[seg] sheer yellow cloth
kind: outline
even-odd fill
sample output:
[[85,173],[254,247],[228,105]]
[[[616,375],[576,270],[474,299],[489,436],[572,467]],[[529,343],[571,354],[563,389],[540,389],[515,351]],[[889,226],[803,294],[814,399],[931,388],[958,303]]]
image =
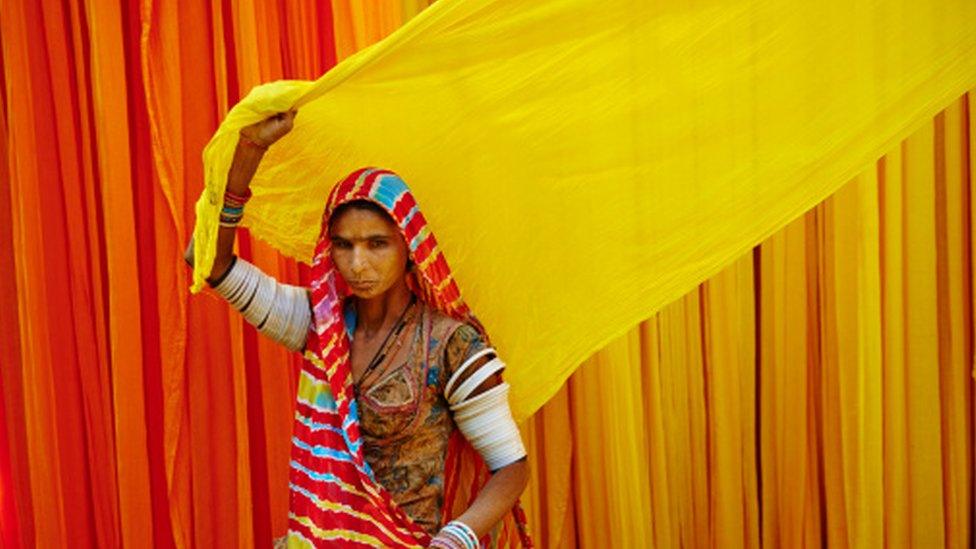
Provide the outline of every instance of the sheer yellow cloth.
[[976,3],[966,0],[924,3],[905,0],[871,3],[739,0],[701,2],[692,7],[618,0],[568,0],[535,5],[516,1],[464,0],[434,4],[385,40],[351,57],[315,82],[283,81],[256,88],[228,115],[204,153],[206,188],[197,205],[195,291],[212,265],[221,197],[239,127],[297,105],[296,128],[270,150],[255,177],[244,223],[252,233],[287,254],[308,262],[328,191],[336,180],[359,166],[379,166],[397,171],[411,186],[440,241],[465,297],[506,356],[516,415],[521,420],[545,402],[584,358],[690,289],[824,198],[976,82]]

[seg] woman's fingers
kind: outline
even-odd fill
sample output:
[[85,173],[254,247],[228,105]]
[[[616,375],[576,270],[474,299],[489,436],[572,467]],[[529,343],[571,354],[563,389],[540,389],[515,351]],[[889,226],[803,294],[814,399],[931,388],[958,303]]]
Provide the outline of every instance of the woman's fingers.
[[297,113],[297,109],[293,109],[283,112],[277,113],[274,117],[275,119],[282,120],[289,119],[293,119]]
[[265,119],[242,129],[241,133],[258,142],[265,146],[269,146],[288,133],[292,129],[294,117],[298,114],[296,109],[292,109],[287,111],[277,113],[269,116]]

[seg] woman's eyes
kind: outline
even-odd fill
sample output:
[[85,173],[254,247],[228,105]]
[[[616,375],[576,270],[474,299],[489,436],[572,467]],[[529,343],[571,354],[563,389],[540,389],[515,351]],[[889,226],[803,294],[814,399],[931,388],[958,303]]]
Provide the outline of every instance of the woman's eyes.
[[[366,242],[369,249],[381,249],[386,248],[390,243],[386,240],[370,240]],[[353,243],[346,241],[334,241],[333,244],[334,248],[338,249],[347,250],[351,250],[353,247]]]

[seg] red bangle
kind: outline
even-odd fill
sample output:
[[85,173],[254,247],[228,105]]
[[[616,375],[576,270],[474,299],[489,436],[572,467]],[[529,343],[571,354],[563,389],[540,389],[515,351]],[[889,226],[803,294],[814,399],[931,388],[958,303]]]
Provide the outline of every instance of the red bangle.
[[252,192],[250,188],[248,188],[244,195],[239,195],[225,190],[224,197],[224,202],[242,206],[251,198]]
[[240,142],[247,146],[263,151],[266,151],[268,148],[268,146],[262,145],[250,138],[240,133]]

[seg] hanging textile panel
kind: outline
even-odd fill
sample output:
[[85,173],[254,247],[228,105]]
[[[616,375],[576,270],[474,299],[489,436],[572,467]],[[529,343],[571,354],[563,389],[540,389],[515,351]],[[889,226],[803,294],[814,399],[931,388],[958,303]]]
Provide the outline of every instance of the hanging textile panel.
[[585,357],[687,291],[825,197],[976,82],[976,3],[960,0],[933,5],[904,1],[852,6],[839,0],[806,5],[783,1],[704,2],[693,5],[574,0],[533,5],[514,1],[467,0],[436,3],[383,41],[352,56],[316,81],[281,81],[258,87],[230,112],[204,153],[207,186],[197,205],[198,289],[211,265],[222,192],[239,129],[277,111],[298,107],[295,129],[270,150],[255,178],[245,223],[254,235],[300,260],[309,260],[328,190],[343,175],[363,165],[394,169],[411,185],[439,236],[463,293],[508,358],[515,411],[520,420],[539,407]]

